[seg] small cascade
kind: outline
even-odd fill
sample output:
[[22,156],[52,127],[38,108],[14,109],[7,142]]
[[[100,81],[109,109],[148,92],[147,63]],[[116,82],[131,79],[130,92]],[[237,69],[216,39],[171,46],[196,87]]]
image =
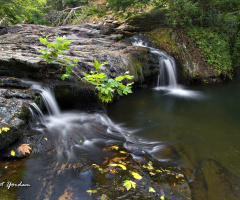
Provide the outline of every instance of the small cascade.
[[40,91],[41,92],[40,94],[42,98],[43,102],[44,100],[44,105],[45,105],[47,109],[49,114],[52,115],[58,115],[60,114],[60,110],[53,93],[52,92],[49,88],[44,89],[39,85],[33,85],[31,88],[31,89]]
[[39,108],[35,103],[30,103],[28,107],[30,111],[32,117],[30,125],[31,125],[31,128],[37,128],[35,127],[39,128],[39,126],[44,126],[46,125],[46,121],[44,116],[42,112]]
[[141,35],[136,35],[131,37],[130,40],[133,46],[140,46],[148,48],[152,54],[157,56],[159,65],[159,73],[157,81],[157,87],[153,88],[156,90],[166,91],[167,93],[166,94],[174,95],[179,96],[191,98],[195,98],[200,99],[204,96],[200,93],[195,91],[185,90],[182,86],[178,84],[177,79],[177,71],[175,62],[174,58],[165,52],[151,47],[150,43],[145,36],[140,34]]
[[160,72],[158,76],[158,80],[157,85],[158,88],[161,87],[177,88],[178,87],[177,82],[177,74],[175,62],[173,58],[166,53],[162,51],[154,49],[155,48],[150,48],[150,52],[153,54],[157,55],[159,59],[159,64]]
[[54,96],[50,89],[41,87],[35,83],[31,88],[40,92],[43,102],[49,112],[44,115],[35,103],[29,104],[29,109],[32,115],[32,119],[31,128],[43,133],[41,144],[44,144],[45,137],[60,158],[66,157],[73,158],[82,151],[94,152],[98,150],[97,146],[100,144],[105,144],[105,145],[117,143],[123,144],[133,155],[136,154],[140,155],[142,151],[150,152],[159,145],[141,141],[132,134],[137,130],[128,130],[115,123],[104,113],[67,112],[61,112]]
[[175,62],[173,57],[172,57],[165,52],[154,48],[150,47],[148,43],[149,43],[143,35],[138,35],[140,36],[133,36],[132,39],[132,45],[135,46],[140,46],[149,48],[150,52],[158,57],[159,62],[159,66],[160,72],[158,76],[157,87],[157,88],[164,87],[172,88],[176,88],[178,87],[177,80],[177,74]]

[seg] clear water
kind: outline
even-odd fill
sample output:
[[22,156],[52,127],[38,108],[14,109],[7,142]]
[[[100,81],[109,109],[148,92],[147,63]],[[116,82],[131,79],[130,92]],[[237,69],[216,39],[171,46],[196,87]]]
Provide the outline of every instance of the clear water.
[[[170,95],[168,92],[149,89],[135,91],[134,94],[121,98],[119,102],[112,104],[108,107],[108,114],[110,118],[119,123],[123,123],[130,128],[140,130],[135,134],[139,137],[155,141],[161,141],[166,145],[171,145],[176,148],[180,156],[180,160],[176,160],[172,157],[171,159],[184,167],[194,169],[201,167],[201,163],[206,160],[211,159],[218,162],[237,177],[240,177],[240,102],[240,81],[237,77],[235,81],[222,84],[189,87],[184,90],[194,92],[184,96]],[[154,155],[161,160],[161,154]],[[191,97],[195,95],[195,99]]]
[[[131,134],[135,132],[125,128],[120,125],[115,123],[103,112],[88,113],[79,111],[68,111],[62,112],[57,103],[53,93],[48,89],[34,83],[32,89],[40,91],[47,113],[43,114],[36,104],[30,104],[29,108],[32,115],[31,126],[32,130],[27,131],[22,140],[11,147],[17,154],[17,147],[21,144],[29,144],[33,149],[30,157],[13,161],[6,159],[1,160],[0,165],[0,183],[10,181],[17,184],[21,181],[32,186],[28,188],[17,188],[11,189],[11,195],[8,189],[4,188],[0,194],[0,199],[59,199],[63,199],[63,194],[67,193],[69,187],[71,189],[75,199],[92,199],[86,191],[94,186],[93,173],[91,168],[91,164],[101,164],[109,154],[103,150],[107,145],[116,144],[124,146],[131,154],[135,159],[142,160],[142,155],[146,152],[152,153],[162,145],[157,142],[149,142],[145,140],[140,140]],[[83,171],[81,166],[89,166]],[[11,152],[6,152],[5,156],[9,156]],[[78,167],[80,172],[77,172]]]

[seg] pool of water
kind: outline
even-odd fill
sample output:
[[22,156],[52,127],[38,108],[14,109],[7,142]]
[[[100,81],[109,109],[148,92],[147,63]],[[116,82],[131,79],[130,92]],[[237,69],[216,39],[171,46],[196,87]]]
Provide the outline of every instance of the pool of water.
[[[42,199],[46,198],[55,199],[69,197],[79,199],[95,199],[85,192],[94,186],[91,165],[93,163],[101,164],[109,154],[102,150],[109,144],[134,144],[126,147],[135,156],[139,156],[141,152],[147,151],[160,161],[171,160],[179,166],[185,168],[189,183],[196,182],[198,189],[194,186],[192,191],[194,199],[239,199],[240,171],[240,104],[240,96],[239,92],[240,82],[236,77],[235,81],[219,84],[199,86],[177,86],[173,88],[165,87],[136,90],[133,94],[123,97],[117,102],[108,106],[107,113],[85,113],[78,111],[68,111],[62,112],[48,90],[44,90],[48,101],[51,112],[44,117],[44,126],[36,126],[34,130],[27,132],[23,143],[31,144],[33,151],[31,157],[24,159],[18,159],[8,158],[0,161],[0,184],[9,180],[14,183],[28,183],[31,187],[14,188],[2,190],[0,198],[11,199],[29,199],[27,198]],[[194,178],[196,171],[200,171],[205,180],[207,187],[201,187],[202,182]],[[169,146],[176,150],[177,154],[165,154],[161,152]],[[223,186],[218,182],[224,179],[225,182]],[[207,197],[198,194],[208,192]],[[197,189],[198,197],[195,195]],[[205,162],[210,160],[215,162]]]
[[[108,110],[109,117],[118,123],[124,123],[127,127],[138,130],[135,134],[140,137],[151,140],[157,141],[161,141],[166,145],[174,146],[177,150],[180,156],[180,160],[171,159],[186,168],[201,168],[201,163],[207,160],[213,160],[219,163],[231,173],[240,178],[240,103],[240,92],[239,94],[240,82],[238,77],[235,81],[219,84],[199,86],[193,86],[183,89],[183,91],[173,92],[159,88],[153,89],[136,90],[132,95],[122,97],[119,102],[109,105]],[[161,159],[161,154],[156,154],[157,159]]]

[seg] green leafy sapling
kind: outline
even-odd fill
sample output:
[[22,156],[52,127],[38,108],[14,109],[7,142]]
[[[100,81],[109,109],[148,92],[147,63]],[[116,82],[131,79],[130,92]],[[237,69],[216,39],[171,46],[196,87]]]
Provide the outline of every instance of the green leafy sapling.
[[[119,95],[127,94],[132,92],[131,87],[132,89],[133,82],[125,84],[122,83],[124,79],[128,80],[132,80],[134,76],[130,76],[128,71],[123,76],[119,76],[114,79],[110,78],[110,80],[105,73],[101,72],[100,68],[109,63],[104,62],[100,64],[95,58],[93,65],[97,71],[91,71],[91,74],[85,73],[83,79],[88,82],[94,85],[98,91],[98,95],[100,99],[101,99],[103,103],[112,101],[113,95],[116,90]],[[71,40],[64,36],[62,37],[56,37],[52,43],[47,42],[48,35],[44,38],[40,37],[40,42],[47,47],[42,50],[37,50],[42,53],[41,57],[49,64],[54,61],[61,62],[65,68],[65,74],[62,75],[61,79],[64,80],[70,76],[72,72],[72,67],[76,66],[78,62],[78,59],[71,60],[70,58],[65,56],[61,60],[58,55],[64,54],[64,51],[70,49],[69,45],[71,44]]]
[[62,75],[61,79],[64,80],[65,80],[65,79],[70,77],[72,73],[72,67],[79,65],[77,64],[79,60],[77,59],[71,60],[70,58],[66,57],[64,57],[64,60],[58,60],[63,63],[64,63],[65,67],[66,66],[65,70],[66,70],[65,74]]
[[71,59],[65,56],[63,59],[59,59],[59,55],[61,55],[65,53],[65,49],[66,50],[70,49],[69,45],[70,45],[72,41],[70,40],[68,40],[68,38],[64,36],[60,37],[56,37],[52,43],[49,43],[47,40],[47,39],[49,36],[49,35],[44,38],[40,37],[39,39],[42,44],[46,46],[46,48],[42,50],[38,49],[38,51],[42,53],[42,56],[38,56],[41,57],[49,64],[54,61],[58,61],[62,63],[65,67],[66,73],[62,75],[61,79],[64,80],[70,76],[72,72],[72,67],[76,66],[78,61],[78,59],[71,60]]
[[119,76],[114,79],[110,78],[108,78],[106,74],[102,72],[101,72],[100,68],[109,63],[103,62],[105,63],[100,63],[96,60],[95,59],[93,64],[96,70],[97,71],[91,71],[91,74],[89,74],[85,73],[83,79],[92,84],[96,86],[95,87],[98,91],[98,95],[100,99],[101,99],[103,103],[112,101],[113,95],[116,90],[120,96],[124,95],[123,94],[127,95],[128,93],[132,93],[131,87],[132,89],[133,82],[129,83],[128,82],[125,86],[122,82],[124,79],[131,80],[133,79],[133,76],[130,76],[128,71],[123,76]]

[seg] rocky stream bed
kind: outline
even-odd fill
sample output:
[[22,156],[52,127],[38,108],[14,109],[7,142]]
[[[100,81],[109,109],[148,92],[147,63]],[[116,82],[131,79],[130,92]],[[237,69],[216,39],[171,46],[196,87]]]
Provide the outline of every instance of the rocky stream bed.
[[[135,77],[136,86],[145,87],[154,85],[159,71],[158,61],[150,52],[148,48],[134,46],[121,40],[122,38],[136,33],[137,29],[131,26],[112,21],[106,21],[105,25],[93,24],[76,25],[56,28],[36,25],[18,25],[8,28],[8,32],[0,36],[0,72],[1,76],[0,85],[0,123],[1,127],[0,142],[1,159],[0,166],[0,184],[10,181],[14,183],[29,183],[31,187],[10,188],[0,187],[0,198],[5,200],[12,199],[29,199],[29,197],[36,199],[146,199],[158,199],[163,196],[167,199],[215,199],[198,189],[229,180],[232,175],[225,170],[220,164],[210,160],[202,164],[205,174],[209,173],[208,168],[215,168],[217,175],[214,182],[207,184],[201,174],[193,173],[194,168],[184,169],[175,165],[172,161],[164,162],[157,161],[146,151],[151,145],[144,146],[140,143],[127,140],[129,132],[124,134],[118,129],[111,127],[114,134],[108,134],[109,124],[104,124],[101,120],[91,113],[83,120],[77,121],[80,126],[74,126],[66,136],[56,134],[54,128],[50,131],[44,126],[43,131],[33,130],[30,124],[32,115],[28,108],[33,102],[43,109],[40,92],[35,90],[29,90],[32,84],[19,79],[24,79],[41,82],[54,90],[57,100],[62,108],[71,99],[76,98],[71,104],[70,108],[97,108],[101,107],[92,87],[81,81],[76,75],[63,83],[60,78],[63,72],[58,62],[48,65],[40,58],[37,49],[43,48],[39,41],[39,37],[49,36],[50,41],[57,36],[65,36],[72,41],[70,50],[66,52],[67,57],[79,59],[78,66],[73,69],[78,76],[93,69],[92,62],[96,59],[101,62],[108,62],[103,71],[111,77],[115,77],[127,71]],[[216,80],[216,75],[207,73],[198,73],[195,69],[194,74],[187,75],[193,80],[206,79]],[[235,199],[239,198],[238,187],[239,179],[229,185],[231,193],[225,199]],[[30,144],[32,150],[30,155],[24,156],[17,151],[18,146],[24,143]],[[123,184],[125,180],[131,180],[137,183],[136,189],[127,190]],[[177,150],[171,147],[167,147],[168,150],[161,150],[170,157],[179,156]],[[138,179],[133,177],[132,172],[139,174],[142,178]],[[199,182],[193,182],[189,178],[192,174]],[[88,146],[89,141],[93,142],[94,146]],[[10,155],[12,150],[16,152],[15,156]],[[225,185],[221,183],[221,188],[226,189]],[[69,157],[69,152],[74,154]],[[135,137],[134,141],[139,141]]]

